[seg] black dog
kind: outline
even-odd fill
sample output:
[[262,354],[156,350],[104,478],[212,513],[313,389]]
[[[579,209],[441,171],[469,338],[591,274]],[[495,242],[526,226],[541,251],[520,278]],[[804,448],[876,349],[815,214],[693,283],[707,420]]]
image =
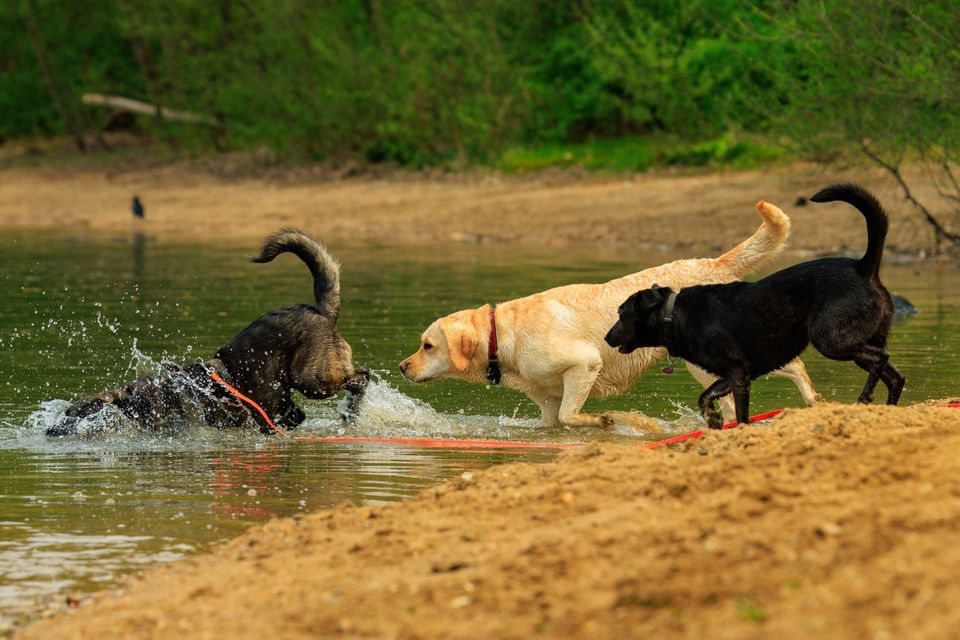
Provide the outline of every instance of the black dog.
[[328,398],[343,389],[349,393],[344,419],[356,417],[368,380],[368,373],[354,369],[351,348],[336,329],[340,306],[339,264],[322,245],[296,230],[282,230],[266,240],[259,257],[251,258],[252,262],[267,263],[283,252],[293,253],[305,262],[314,278],[314,305],[301,304],[269,312],[244,329],[218,351],[212,360],[180,367],[172,366],[159,375],[140,378],[119,388],[80,400],[68,408],[61,420],[47,431],[48,436],[76,434],[80,419],[96,414],[108,403],[141,426],[160,427],[170,421],[199,417],[212,426],[239,426],[251,417],[265,433],[270,427],[258,412],[249,410],[226,386],[213,378],[214,374],[255,402],[281,427],[294,428],[304,421],[306,415],[292,400],[293,389],[312,399]]
[[867,220],[868,247],[862,259],[826,258],[795,265],[753,283],[744,282],[688,287],[677,293],[657,286],[634,294],[619,307],[619,318],[604,340],[624,354],[641,347],[666,346],[672,355],[682,357],[720,378],[699,397],[699,407],[712,428],[718,428],[722,421],[712,402],[728,393],[734,394],[737,423],[748,422],[750,381],[785,365],[811,344],[830,359],[854,362],[869,374],[858,402],[869,403],[878,380],[882,380],[888,389],[887,404],[897,404],[905,379],[889,362],[885,348],[893,316],[891,296],[880,281],[878,271],[888,226],[887,216],[878,201],[859,185],[842,184],[827,187],[810,199],[815,202],[843,201],[856,207]]

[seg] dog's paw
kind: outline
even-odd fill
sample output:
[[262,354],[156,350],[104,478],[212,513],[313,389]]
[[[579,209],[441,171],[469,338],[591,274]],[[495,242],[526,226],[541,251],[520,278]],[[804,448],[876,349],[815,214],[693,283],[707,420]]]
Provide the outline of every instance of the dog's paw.
[[279,425],[288,429],[294,429],[306,420],[306,414],[299,406],[293,405],[287,412],[276,421]]
[[723,416],[719,411],[712,407],[708,407],[704,412],[704,417],[706,421],[708,428],[718,430],[723,428]]
[[614,427],[615,421],[613,416],[606,414],[602,414],[598,416],[600,421],[600,426],[605,429],[611,429]]
[[57,438],[77,435],[79,433],[78,428],[79,419],[74,417],[67,416],[63,416],[56,424],[47,428],[44,434],[48,437],[53,437]]
[[624,412],[614,411],[602,415],[601,418],[610,421],[604,423],[604,427],[619,434],[630,435],[641,435],[660,434],[664,432],[663,428],[656,419],[635,411]]

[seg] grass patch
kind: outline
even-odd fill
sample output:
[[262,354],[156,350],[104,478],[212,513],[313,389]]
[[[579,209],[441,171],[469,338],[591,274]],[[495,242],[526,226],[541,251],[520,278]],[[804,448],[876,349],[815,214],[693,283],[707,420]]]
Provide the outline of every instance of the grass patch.
[[704,168],[727,168],[748,169],[771,164],[783,160],[786,154],[782,148],[773,144],[726,135],[712,140],[693,142],[662,138],[628,138],[596,140],[582,143],[541,145],[530,147],[514,147],[507,150],[494,166],[508,172],[521,173],[554,168],[570,168],[577,167],[593,171],[618,173],[642,172],[655,168],[677,167]]
[[737,610],[737,614],[740,619],[761,623],[767,619],[767,615],[757,603],[748,598],[742,598],[738,601]]

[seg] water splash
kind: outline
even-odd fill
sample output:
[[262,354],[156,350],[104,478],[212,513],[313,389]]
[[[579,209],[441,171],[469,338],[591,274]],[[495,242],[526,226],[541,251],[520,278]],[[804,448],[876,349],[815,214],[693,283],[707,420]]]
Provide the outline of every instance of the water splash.
[[[342,395],[337,404],[301,401],[309,416],[295,433],[301,435],[389,438],[442,438],[585,442],[600,440],[629,441],[652,440],[702,428],[702,420],[689,407],[676,403],[676,417],[669,420],[648,418],[632,412],[617,412],[612,430],[599,431],[595,428],[541,427],[538,419],[499,415],[442,414],[424,401],[407,396],[375,372],[366,391],[357,420],[348,424],[339,417],[346,408],[346,397]],[[189,413],[181,419],[166,422],[159,428],[144,428],[128,418],[115,407],[108,405],[98,412],[77,421],[75,436],[50,440],[44,434],[63,420],[65,411],[71,403],[60,398],[41,403],[39,409],[29,414],[17,430],[16,445],[32,449],[120,447],[124,449],[167,450],[208,449],[228,443],[252,439],[276,440],[260,433],[251,422],[246,428],[219,429],[204,424],[199,404],[192,410],[190,401],[184,403]],[[134,339],[127,368],[127,376],[160,375],[175,362],[167,356],[154,358],[142,352]],[[187,384],[181,390],[186,397],[204,392]]]

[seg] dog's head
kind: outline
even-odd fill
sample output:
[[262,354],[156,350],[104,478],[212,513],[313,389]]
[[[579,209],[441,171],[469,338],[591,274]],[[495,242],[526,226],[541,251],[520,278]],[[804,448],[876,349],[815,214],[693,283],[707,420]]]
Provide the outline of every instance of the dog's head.
[[427,382],[432,380],[453,377],[466,378],[468,369],[477,350],[480,332],[477,322],[477,310],[456,312],[432,323],[421,336],[421,345],[418,351],[401,362],[399,366],[404,376],[414,382]]
[[636,292],[620,305],[618,312],[619,318],[605,336],[606,343],[612,347],[617,348],[620,353],[628,354],[641,347],[663,346],[663,332],[660,326],[666,300],[673,291],[668,288],[662,288],[655,284],[651,288]]

